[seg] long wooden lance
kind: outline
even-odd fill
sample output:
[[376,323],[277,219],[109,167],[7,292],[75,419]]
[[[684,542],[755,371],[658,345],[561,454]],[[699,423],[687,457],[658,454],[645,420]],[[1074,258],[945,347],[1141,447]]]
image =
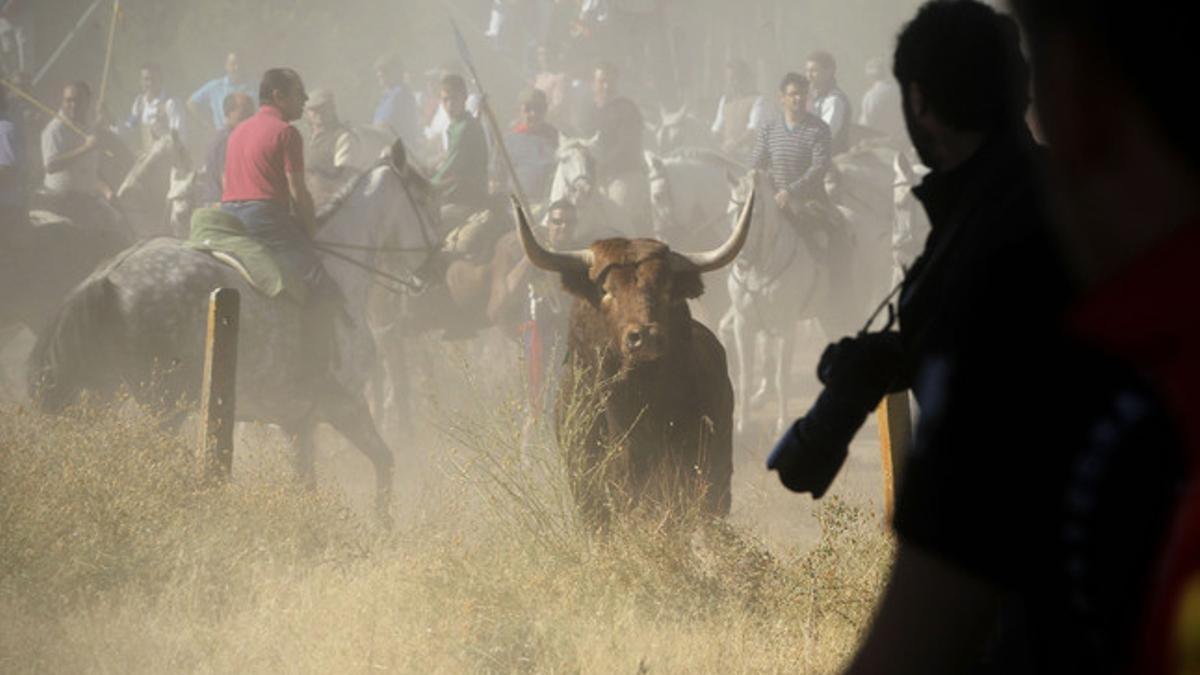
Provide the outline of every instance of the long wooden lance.
[[491,108],[475,68],[464,38],[455,21],[452,17],[450,20],[460,58],[467,68],[474,85],[480,96],[480,111],[489,125],[496,143],[496,147],[512,182],[513,189],[520,205],[526,214],[531,214],[529,204],[506,147],[503,132],[500,127]]
[[[89,135],[83,128],[76,124],[60,112],[43,103],[24,90],[8,80],[0,79],[0,85],[2,85],[27,102],[50,117],[59,119],[67,128],[85,138]],[[104,151],[105,156],[110,158],[114,155],[111,150],[105,149]]]
[[114,45],[117,26],[121,11],[120,8],[120,0],[114,0],[111,20],[107,37],[106,50],[99,92],[96,105],[98,111],[102,110],[106,99]]

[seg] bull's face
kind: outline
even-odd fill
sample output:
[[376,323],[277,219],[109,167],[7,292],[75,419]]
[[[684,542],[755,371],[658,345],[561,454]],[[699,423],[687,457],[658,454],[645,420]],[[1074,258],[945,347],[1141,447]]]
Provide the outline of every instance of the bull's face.
[[703,285],[698,272],[686,270],[673,270],[669,260],[669,252],[666,246],[655,240],[617,240],[598,241],[590,247],[596,261],[585,274],[563,274],[564,287],[593,306],[604,320],[610,344],[620,352],[624,362],[630,365],[656,360],[662,355],[666,346],[674,341],[673,329],[679,329],[680,319],[688,317],[686,300],[702,295]]
[[603,320],[610,344],[619,351],[628,365],[656,360],[675,339],[673,330],[689,330],[686,300],[702,295],[703,286],[700,275],[727,265],[735,259],[747,239],[752,213],[754,196],[752,192],[729,240],[715,249],[701,253],[683,253],[672,251],[663,243],[652,239],[610,239],[594,242],[589,248],[577,251],[559,252],[545,250],[534,237],[522,208],[516,207],[518,233],[527,256],[536,267],[559,273],[567,291],[588,303]]

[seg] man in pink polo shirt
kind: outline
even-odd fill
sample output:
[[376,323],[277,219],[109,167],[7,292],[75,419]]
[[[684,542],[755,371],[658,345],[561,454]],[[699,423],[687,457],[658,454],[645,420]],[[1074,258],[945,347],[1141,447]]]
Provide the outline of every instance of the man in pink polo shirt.
[[273,251],[279,264],[303,280],[314,290],[321,284],[323,274],[320,261],[312,246],[310,235],[315,228],[314,205],[305,181],[302,137],[298,130],[289,123],[301,117],[307,97],[300,75],[290,68],[275,68],[265,72],[260,87],[261,105],[257,113],[233,129],[227,144],[222,209],[238,217],[248,234],[264,243]]
[[290,68],[275,68],[265,72],[260,87],[260,107],[257,113],[237,126],[230,135],[227,146],[221,209],[239,218],[247,234],[270,247],[276,261],[286,273],[305,282],[308,299],[302,315],[302,346],[306,368],[302,378],[316,386],[324,386],[334,340],[333,327],[341,294],[335,282],[327,276],[313,246],[311,235],[315,228],[314,204],[305,182],[302,136],[290,123],[301,117],[307,97],[300,75]]

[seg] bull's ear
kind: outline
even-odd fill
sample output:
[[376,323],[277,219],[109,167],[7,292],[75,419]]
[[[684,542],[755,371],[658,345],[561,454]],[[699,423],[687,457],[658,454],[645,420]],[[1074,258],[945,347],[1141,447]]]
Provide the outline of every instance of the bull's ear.
[[568,271],[560,274],[561,283],[564,290],[573,296],[577,297],[594,304],[599,302],[600,296],[599,291],[595,284],[589,277],[587,271]]
[[672,295],[679,299],[694,299],[700,297],[704,291],[704,285],[700,273],[692,271],[680,271],[674,273],[672,285]]

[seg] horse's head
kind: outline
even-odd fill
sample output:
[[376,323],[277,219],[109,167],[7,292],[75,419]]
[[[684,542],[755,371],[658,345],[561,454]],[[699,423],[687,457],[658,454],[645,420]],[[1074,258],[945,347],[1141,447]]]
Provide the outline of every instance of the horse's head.
[[665,109],[660,109],[661,123],[655,131],[655,139],[660,152],[667,153],[686,145],[688,141],[688,126],[689,120],[687,103],[675,112],[670,112]]
[[161,183],[166,180],[169,173],[174,169],[190,171],[192,167],[190,156],[176,131],[172,130],[170,133],[162,135],[152,143],[150,147],[139,155],[117,191],[119,201],[132,193],[148,189],[148,184],[154,181]]
[[[408,164],[404,144],[397,139],[382,155],[377,162],[333,195],[317,215],[319,241],[345,255],[351,255],[363,262],[410,273],[424,266],[439,250],[441,243],[438,233],[438,211],[432,185],[416,168]],[[355,281],[360,282],[368,279],[360,268],[353,272]]]
[[590,139],[561,139],[556,158],[558,163],[552,190],[552,201],[565,198],[578,206],[587,201],[596,191],[595,161],[591,154],[590,149],[595,140],[595,136]]
[[663,158],[647,150],[644,156],[648,171],[651,205],[651,212],[654,231],[660,236],[673,222],[675,216],[674,211],[674,202],[670,187],[666,165]]

